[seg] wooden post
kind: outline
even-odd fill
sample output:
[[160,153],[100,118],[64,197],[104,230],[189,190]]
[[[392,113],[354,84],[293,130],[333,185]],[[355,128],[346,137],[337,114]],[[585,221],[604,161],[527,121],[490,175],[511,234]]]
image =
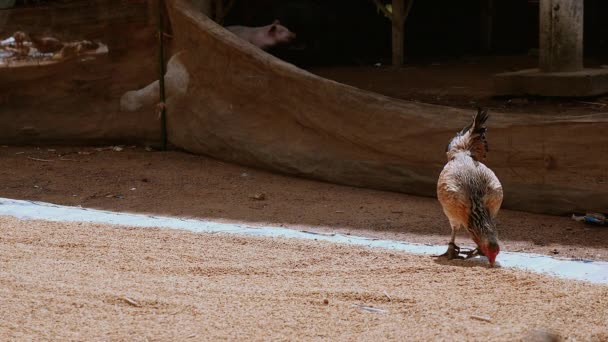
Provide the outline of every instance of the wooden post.
[[405,9],[405,0],[392,0],[392,62],[393,66],[402,66],[404,62],[404,27],[405,19],[404,21]]
[[482,50],[485,52],[490,52],[492,49],[493,32],[494,0],[483,0],[481,6],[481,15],[480,30],[481,35],[480,39]]
[[386,17],[390,18],[392,25],[392,62],[393,66],[402,66],[404,62],[404,53],[405,23],[409,15],[414,0],[408,0],[406,5],[405,0],[392,0],[392,13],[387,10],[381,0],[372,0],[376,7],[383,12]]
[[541,0],[539,11],[540,18],[539,47],[539,66],[542,72],[561,72],[578,71],[583,69],[583,19],[584,1],[580,0]]

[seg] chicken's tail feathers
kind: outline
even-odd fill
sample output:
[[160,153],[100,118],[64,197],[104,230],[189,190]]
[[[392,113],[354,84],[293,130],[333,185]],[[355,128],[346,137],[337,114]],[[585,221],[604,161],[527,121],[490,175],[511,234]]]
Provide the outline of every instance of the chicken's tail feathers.
[[449,143],[447,149],[448,154],[453,154],[457,152],[462,152],[469,151],[472,158],[476,160],[481,161],[485,159],[488,148],[486,137],[487,128],[485,124],[489,116],[486,109],[478,108],[477,114],[473,118],[472,122],[463,128]]

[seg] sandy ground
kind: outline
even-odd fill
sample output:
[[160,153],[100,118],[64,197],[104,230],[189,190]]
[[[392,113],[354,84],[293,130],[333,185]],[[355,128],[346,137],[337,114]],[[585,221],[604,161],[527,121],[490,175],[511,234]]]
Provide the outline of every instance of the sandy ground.
[[[385,250],[331,244],[323,242],[260,238],[155,229],[132,228],[78,223],[53,223],[41,221],[22,221],[0,216],[2,231],[0,239],[0,318],[0,335],[11,340],[121,340],[138,341],[173,340],[266,340],[270,338],[281,340],[421,340],[448,339],[510,341],[527,338],[534,330],[543,330],[578,340],[603,341],[608,340],[608,287],[558,279],[507,269],[491,269],[479,264],[441,263],[432,258]],[[371,312],[352,305],[371,307],[387,312]]]
[[[355,188],[289,177],[231,164],[223,163],[209,158],[176,151],[162,152],[149,152],[141,148],[126,147],[119,153],[107,148],[75,147],[36,148],[32,147],[0,147],[0,197],[46,201],[52,203],[122,211],[148,213],[212,219],[217,221],[244,222],[254,225],[283,225],[300,229],[333,232],[422,243],[446,244],[449,238],[450,228],[437,200],[394,193]],[[499,213],[498,226],[503,250],[531,252],[568,257],[608,260],[608,228],[589,226],[574,221],[567,217],[557,217],[504,210]],[[460,236],[457,242],[463,245],[471,245],[472,241],[466,236]],[[251,197],[262,192],[266,200],[256,200]]]

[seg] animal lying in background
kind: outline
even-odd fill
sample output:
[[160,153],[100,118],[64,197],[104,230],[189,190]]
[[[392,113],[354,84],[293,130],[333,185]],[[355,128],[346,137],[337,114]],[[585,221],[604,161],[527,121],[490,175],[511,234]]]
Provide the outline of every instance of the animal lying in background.
[[226,26],[225,28],[239,37],[260,48],[266,50],[278,45],[289,43],[296,39],[296,34],[292,32],[284,26],[280,24],[279,20],[275,20],[272,24],[260,27],[234,26]]
[[485,123],[488,118],[487,112],[479,109],[471,124],[463,128],[450,142],[447,148],[447,163],[440,174],[437,186],[437,196],[450,223],[452,231],[451,239],[447,251],[442,256],[446,256],[450,259],[462,258],[460,254],[460,249],[455,243],[456,231],[463,226],[477,245],[477,249],[468,253],[467,258],[476,255],[483,255],[487,257],[491,266],[495,264],[495,259],[500,250],[497,238],[495,218],[499,211],[503,197],[503,190],[500,182],[492,170],[483,164],[488,148]]
[[[171,57],[167,64],[167,70],[164,77],[166,94],[167,99],[174,96],[185,94],[188,88],[189,80],[189,74],[180,59],[181,51]],[[151,106],[160,102],[159,89],[161,83],[157,80],[142,88],[137,90],[124,92],[120,100],[120,107],[122,111],[135,111],[140,109],[145,106]]]
[[[281,44],[289,43],[296,38],[296,35],[280,24],[277,19],[270,25],[261,27],[229,26],[225,28],[245,40],[258,47],[265,50]],[[120,100],[120,107],[122,111],[135,111],[159,102],[159,81],[157,80],[143,88],[136,90],[124,92]],[[165,86],[167,98],[177,94],[182,94],[186,92],[189,76],[185,68],[178,59],[175,54],[167,63],[167,70],[165,76]]]
[[29,35],[21,31],[16,31],[11,37],[0,41],[0,52],[4,52],[0,58],[7,59],[19,59],[23,60],[28,59],[31,61],[35,59],[39,61],[43,59],[49,59],[57,61],[64,61],[70,58],[86,54],[95,54],[107,52],[107,47],[99,42],[94,42],[86,40],[64,42],[54,37],[46,36],[47,37]]

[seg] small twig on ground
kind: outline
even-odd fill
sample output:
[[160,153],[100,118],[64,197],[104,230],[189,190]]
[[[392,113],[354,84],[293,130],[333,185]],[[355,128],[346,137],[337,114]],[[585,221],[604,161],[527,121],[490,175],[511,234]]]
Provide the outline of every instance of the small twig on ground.
[[387,300],[392,301],[392,299],[390,295],[385,291],[384,290],[384,295],[389,299]]
[[492,320],[491,318],[487,316],[471,315],[470,318],[486,322],[492,322]]
[[385,313],[389,312],[387,310],[381,309],[365,306],[354,304],[353,305],[353,306],[366,311],[381,313]]
[[29,159],[34,161],[45,162],[53,162],[53,160],[41,159],[42,158],[26,157]]
[[123,300],[129,304],[136,307],[140,307],[141,305],[137,302],[131,298],[130,298],[126,296],[122,298],[124,299]]

